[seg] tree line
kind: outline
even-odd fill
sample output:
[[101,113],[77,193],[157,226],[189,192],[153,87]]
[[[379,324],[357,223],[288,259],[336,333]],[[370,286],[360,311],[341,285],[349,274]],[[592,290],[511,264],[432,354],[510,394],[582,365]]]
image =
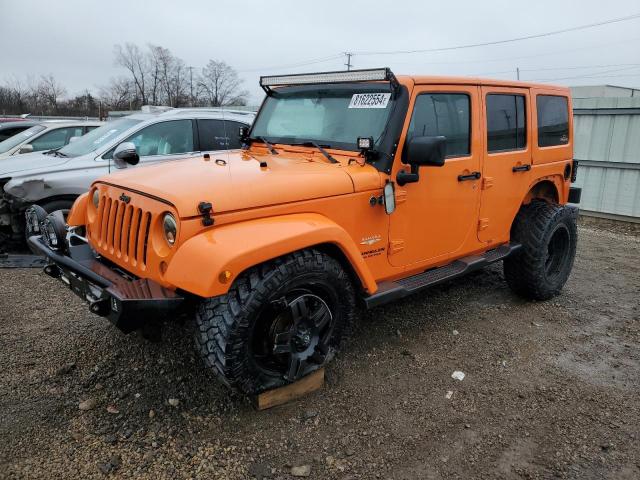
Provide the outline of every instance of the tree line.
[[23,79],[16,77],[7,78],[0,86],[0,114],[20,114],[105,117],[109,110],[136,110],[145,105],[162,105],[174,107],[201,106],[229,106],[246,105],[248,92],[242,89],[242,81],[235,70],[225,62],[211,59],[203,68],[197,69],[189,66],[167,48],[150,44],[143,48],[132,43],[114,46],[114,64],[124,72],[93,92],[88,89],[75,96],[69,96],[66,88],[51,74],[38,77],[27,76]]

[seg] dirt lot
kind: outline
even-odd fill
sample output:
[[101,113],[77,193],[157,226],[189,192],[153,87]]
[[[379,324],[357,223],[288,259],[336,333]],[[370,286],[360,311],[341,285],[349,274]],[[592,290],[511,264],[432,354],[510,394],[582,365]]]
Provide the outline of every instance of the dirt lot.
[[[547,303],[525,303],[510,293],[503,280],[500,265],[397,304],[369,312],[362,319],[347,350],[327,369],[328,385],[304,400],[265,412],[255,412],[243,398],[229,393],[211,378],[195,356],[183,328],[175,326],[165,331],[162,343],[151,344],[135,335],[123,336],[107,322],[91,315],[76,297],[36,270],[0,270],[0,478],[291,478],[291,467],[310,466],[310,478],[390,478],[394,479],[509,478],[640,479],[640,235],[610,231],[589,225],[581,227],[577,264],[563,295]],[[450,377],[456,369],[467,374],[461,382]]]

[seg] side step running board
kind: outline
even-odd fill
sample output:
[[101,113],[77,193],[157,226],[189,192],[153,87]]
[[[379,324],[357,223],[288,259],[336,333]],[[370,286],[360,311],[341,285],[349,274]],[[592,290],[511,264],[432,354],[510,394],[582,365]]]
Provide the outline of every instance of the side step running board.
[[428,287],[459,277],[505,258],[522,247],[517,243],[509,243],[479,255],[464,257],[444,266],[428,270],[424,272],[394,281],[381,282],[375,294],[364,298],[366,307],[370,309],[407,296]]

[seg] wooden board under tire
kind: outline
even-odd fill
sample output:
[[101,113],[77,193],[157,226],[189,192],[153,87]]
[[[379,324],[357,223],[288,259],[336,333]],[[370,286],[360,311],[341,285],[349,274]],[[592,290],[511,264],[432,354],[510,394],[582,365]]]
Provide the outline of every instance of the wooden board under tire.
[[314,372],[291,384],[261,393],[253,397],[253,401],[254,407],[258,410],[263,410],[287,403],[319,389],[324,385],[324,367]]

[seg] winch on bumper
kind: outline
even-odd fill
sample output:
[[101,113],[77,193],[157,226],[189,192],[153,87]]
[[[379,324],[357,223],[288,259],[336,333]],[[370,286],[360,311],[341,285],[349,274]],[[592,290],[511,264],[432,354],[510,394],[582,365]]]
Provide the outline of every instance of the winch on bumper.
[[27,241],[34,251],[47,257],[50,263],[43,270],[50,276],[60,280],[69,286],[74,293],[89,303],[91,312],[107,318],[126,334],[141,327],[148,321],[157,322],[185,305],[186,298],[148,279],[130,278],[124,273],[99,261],[95,253],[84,239],[76,235],[70,234],[65,241],[66,245],[64,251],[55,250],[44,240],[42,235],[31,235]]

